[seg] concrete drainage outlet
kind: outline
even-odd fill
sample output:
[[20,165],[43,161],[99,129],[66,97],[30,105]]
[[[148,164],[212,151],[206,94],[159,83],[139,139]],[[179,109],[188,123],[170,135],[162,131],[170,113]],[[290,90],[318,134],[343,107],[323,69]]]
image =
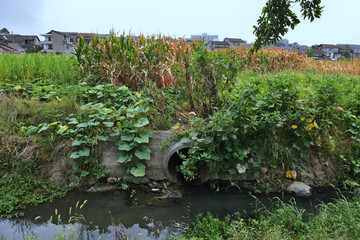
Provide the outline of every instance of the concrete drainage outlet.
[[[184,177],[181,173],[176,170],[177,167],[181,165],[183,160],[182,160],[177,152],[187,155],[188,151],[192,146],[193,148],[193,143],[187,143],[179,142],[170,146],[164,153],[164,171],[166,176],[170,182],[180,184],[186,184]],[[196,180],[194,184],[201,184],[207,181],[208,181],[209,169],[209,168],[205,166],[200,166],[202,167],[198,167],[198,173],[200,177],[200,178]]]

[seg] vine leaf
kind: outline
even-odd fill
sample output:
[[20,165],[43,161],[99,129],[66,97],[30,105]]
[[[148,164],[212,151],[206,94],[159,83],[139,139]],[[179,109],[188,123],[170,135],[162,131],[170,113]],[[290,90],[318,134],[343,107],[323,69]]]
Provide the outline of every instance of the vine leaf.
[[131,167],[130,173],[135,177],[141,177],[145,176],[145,165],[142,163],[137,163],[137,166],[132,168]]
[[135,137],[134,140],[136,142],[141,144],[142,143],[149,143],[150,133],[146,131],[142,132],[139,135],[139,137]]
[[118,154],[116,161],[120,163],[126,163],[131,161],[131,156],[128,152],[124,151],[120,151]]
[[133,147],[131,143],[122,142],[122,140],[119,144],[118,150],[124,151],[128,151],[132,150]]
[[135,154],[136,157],[140,159],[146,160],[150,160],[151,156],[151,150],[148,146],[142,145],[141,145],[139,149],[136,149]]
[[89,156],[90,154],[90,149],[88,148],[84,148],[86,149],[81,150],[78,152],[79,156]]
[[149,124],[149,120],[146,118],[141,118],[137,121],[138,122],[134,124],[134,128],[135,127],[139,128],[144,126],[148,124]]

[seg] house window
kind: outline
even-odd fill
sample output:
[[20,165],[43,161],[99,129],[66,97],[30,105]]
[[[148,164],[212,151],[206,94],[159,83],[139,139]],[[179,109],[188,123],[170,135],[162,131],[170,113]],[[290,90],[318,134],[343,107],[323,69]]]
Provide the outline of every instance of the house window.
[[70,38],[70,42],[73,42],[73,40],[74,39]]
[[51,37],[48,37],[48,41],[52,41]]
[[66,46],[66,49],[69,49],[69,46]]
[[52,44],[51,46],[50,44],[48,49],[52,50],[53,48]]

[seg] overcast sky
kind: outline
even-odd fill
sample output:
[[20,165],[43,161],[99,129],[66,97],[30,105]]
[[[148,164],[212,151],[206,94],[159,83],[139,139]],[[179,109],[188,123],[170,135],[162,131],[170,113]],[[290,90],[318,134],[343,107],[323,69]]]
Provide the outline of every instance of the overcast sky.
[[[14,33],[39,35],[53,30],[73,32],[84,32],[107,33],[113,28],[117,31],[138,34],[163,34],[175,37],[189,37],[195,34],[207,33],[213,35],[218,35],[220,40],[226,37],[234,37],[241,38],[250,43],[254,41],[253,28],[267,0],[183,0],[179,1],[165,0],[33,0],[0,0],[0,28],[5,27]],[[284,36],[291,42],[310,45],[323,43],[334,44],[341,43],[360,44],[360,0],[323,0],[324,10],[322,18],[311,23],[304,21],[294,29]],[[297,13],[299,8],[295,5],[294,9]]]

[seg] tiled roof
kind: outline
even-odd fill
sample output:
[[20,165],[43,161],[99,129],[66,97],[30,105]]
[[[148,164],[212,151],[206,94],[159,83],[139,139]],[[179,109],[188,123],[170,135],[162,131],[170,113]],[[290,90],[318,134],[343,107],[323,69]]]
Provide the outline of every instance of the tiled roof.
[[240,38],[225,38],[224,41],[229,40],[231,42],[239,42],[243,43],[247,42],[245,41]]
[[340,48],[338,46],[330,44],[321,44],[320,47],[331,48]]

